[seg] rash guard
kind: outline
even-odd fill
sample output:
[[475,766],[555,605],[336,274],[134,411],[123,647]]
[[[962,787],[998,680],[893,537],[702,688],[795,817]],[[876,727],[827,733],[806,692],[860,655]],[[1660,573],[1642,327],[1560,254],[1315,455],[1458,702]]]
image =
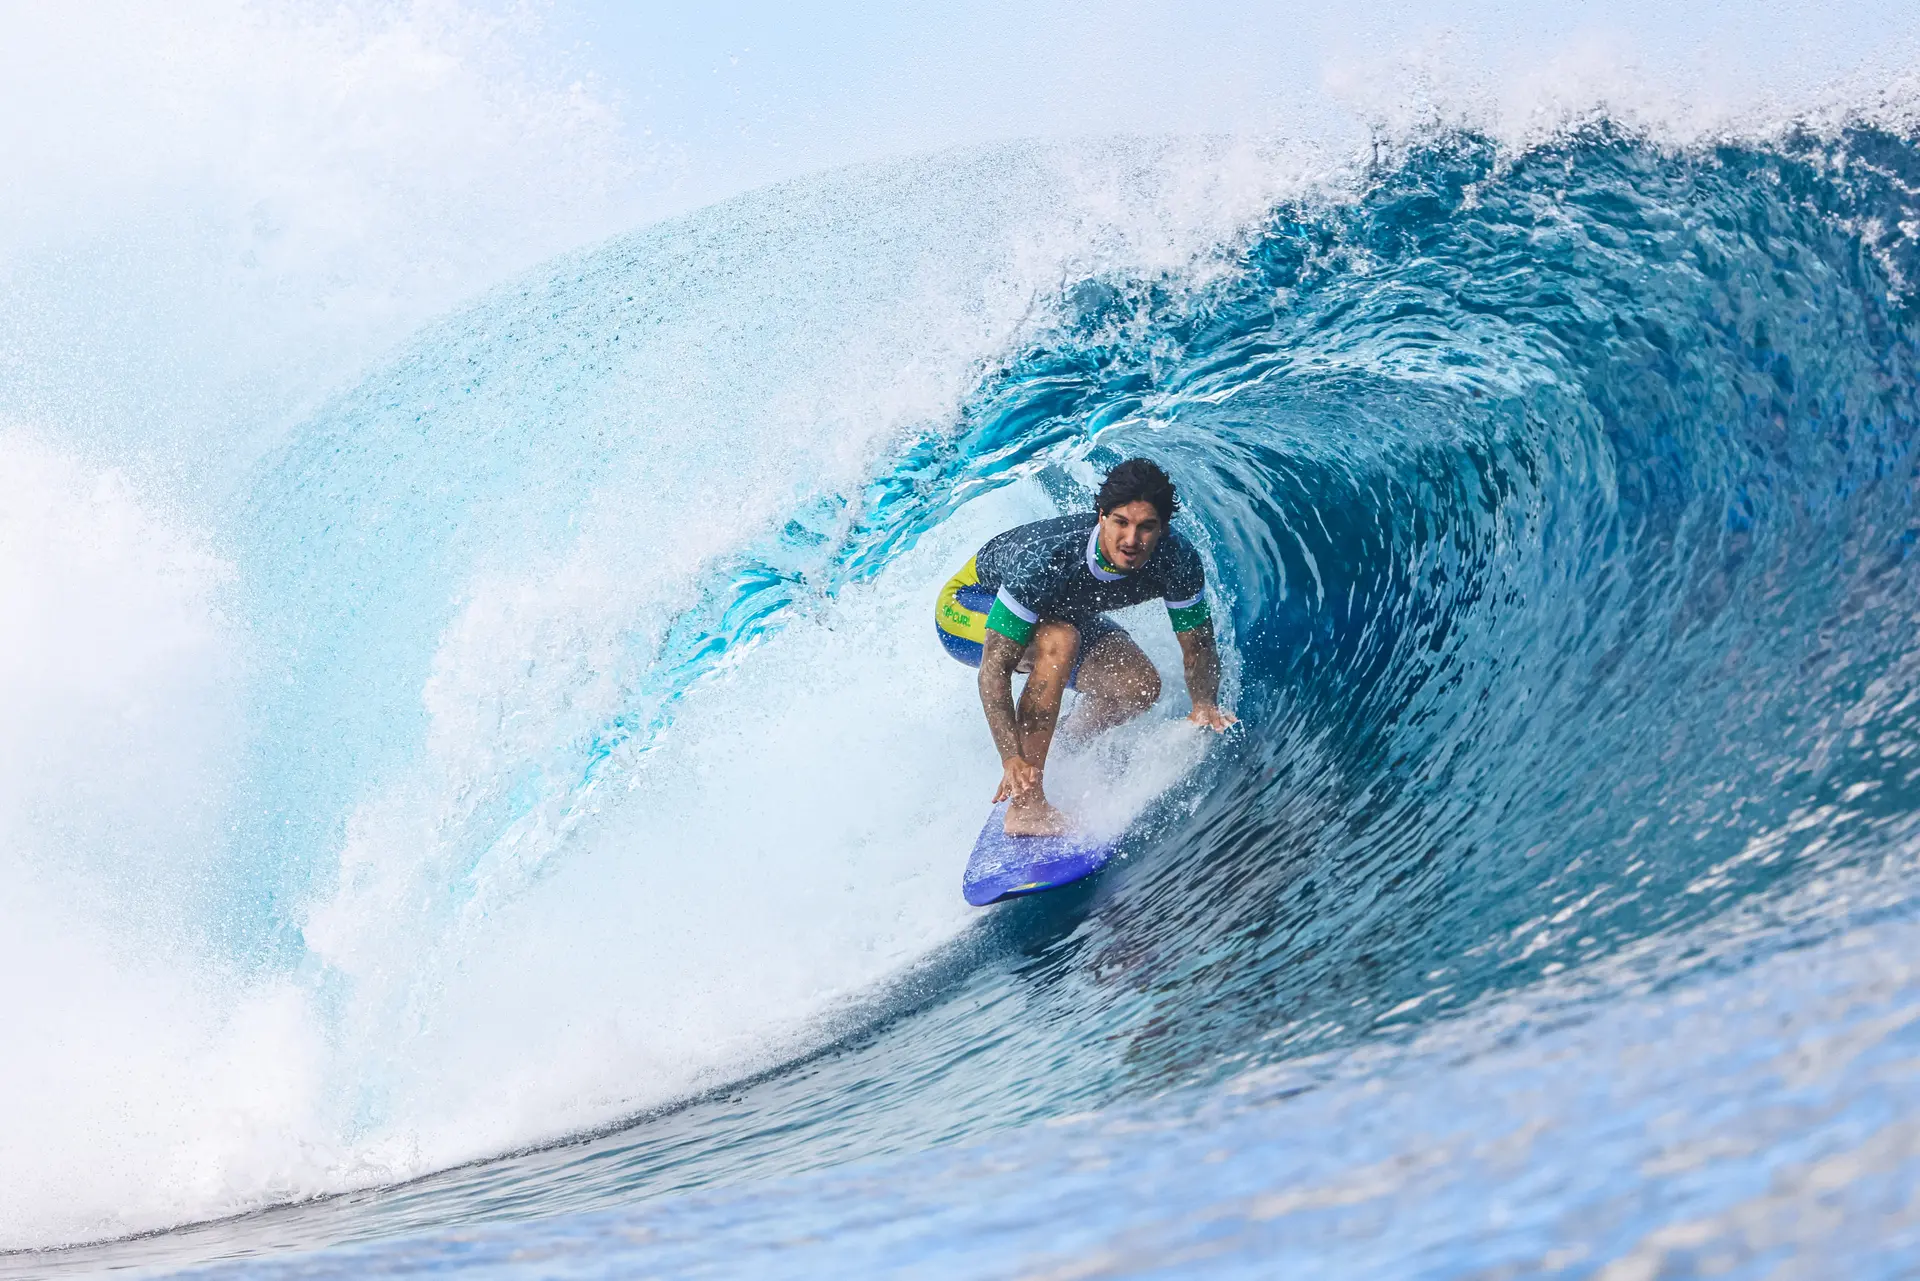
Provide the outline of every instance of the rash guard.
[[1167,530],[1146,563],[1129,573],[1111,568],[1099,550],[1096,514],[1084,513],[1034,522],[1011,529],[989,540],[975,556],[980,587],[994,592],[994,602],[985,625],[1023,646],[1030,640],[1033,627],[1043,620],[1067,621],[1085,630],[1105,612],[1159,598],[1165,600],[1175,632],[1191,631],[1210,620],[1204,593],[1204,565],[1192,544],[1176,531]]

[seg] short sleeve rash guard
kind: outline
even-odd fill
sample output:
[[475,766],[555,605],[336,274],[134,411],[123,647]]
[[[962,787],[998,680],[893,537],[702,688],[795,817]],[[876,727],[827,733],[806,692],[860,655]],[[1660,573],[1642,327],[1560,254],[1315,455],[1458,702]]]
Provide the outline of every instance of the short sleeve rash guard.
[[1031,523],[1002,533],[984,545],[975,558],[981,586],[995,592],[995,603],[986,625],[1024,646],[1030,638],[1033,627],[1042,620],[1058,620],[1083,625],[1106,611],[1164,598],[1176,633],[1191,630],[1208,622],[1203,563],[1189,540],[1169,529],[1146,564],[1129,573],[1109,569],[1097,546],[1097,516],[1085,513]]

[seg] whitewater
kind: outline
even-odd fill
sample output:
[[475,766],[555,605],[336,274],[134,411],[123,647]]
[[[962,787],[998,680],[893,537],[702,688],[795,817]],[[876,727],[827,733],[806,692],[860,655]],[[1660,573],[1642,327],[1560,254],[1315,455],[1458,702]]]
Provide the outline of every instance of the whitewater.
[[[0,1275],[747,1275],[1902,1275],[1920,1244],[1920,922],[1920,517],[1920,144],[1911,85],[1882,76],[1736,117],[1593,101],[1497,111],[1426,88],[1345,134],[996,143],[834,168],[658,217],[631,198],[643,169],[591,87],[528,62],[519,19],[451,7],[268,15],[207,1],[161,16],[130,7],[105,47],[25,13],[52,56],[0,99],[49,127],[8,140],[21,195],[0,209],[0,882]],[[933,638],[933,592],[993,532],[1085,505],[1105,466],[1137,453],[1167,466],[1205,559],[1239,731],[1203,743],[1175,686],[1144,722],[1058,764],[1058,794],[1124,842],[1117,865],[1086,886],[976,912],[958,880],[998,771],[973,686]],[[1150,607],[1125,620],[1166,673],[1179,652]],[[106,96],[143,127],[105,130],[81,105]]]

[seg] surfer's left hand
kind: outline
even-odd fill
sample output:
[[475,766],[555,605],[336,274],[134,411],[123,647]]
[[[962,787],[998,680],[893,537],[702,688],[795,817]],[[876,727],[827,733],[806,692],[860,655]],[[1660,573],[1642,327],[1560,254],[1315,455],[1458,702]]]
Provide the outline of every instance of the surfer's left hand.
[[1224,732],[1231,726],[1238,723],[1236,717],[1215,706],[1195,706],[1187,719],[1196,724],[1211,729],[1216,732]]

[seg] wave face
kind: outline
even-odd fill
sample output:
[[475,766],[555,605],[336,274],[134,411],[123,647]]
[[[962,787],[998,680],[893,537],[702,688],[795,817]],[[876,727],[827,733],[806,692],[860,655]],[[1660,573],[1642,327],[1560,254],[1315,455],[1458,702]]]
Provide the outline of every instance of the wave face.
[[[1169,460],[1207,533],[1232,617],[1247,735],[1208,767],[1205,791],[1129,871],[1086,951],[1152,957],[1152,978],[1077,993],[1072,1020],[1128,1045],[1124,1077],[1157,1085],[1326,1047],[1612,956],[1878,868],[1905,846],[1915,808],[1912,612],[1915,381],[1916,155],[1909,141],[1877,132],[1678,152],[1599,126],[1507,159],[1474,136],[1439,138],[1373,175],[1362,198],[1339,210],[1282,209],[1246,249],[1243,272],[1200,301],[1162,310],[1152,288],[1084,286],[1083,334],[1024,356],[991,394],[983,437],[1046,407],[1049,428],[1107,458],[1142,451]],[[1891,876],[1877,890],[1904,903],[1909,886]],[[1684,958],[1660,953],[1662,975],[1676,978]],[[1825,905],[1859,910],[1863,889]]]
[[[240,982],[287,992],[324,1044],[288,1126],[304,1156],[218,1205],[372,1185],[610,1125],[610,1137],[441,1176],[395,1200],[297,1212],[311,1241],[620,1203],[650,1193],[925,1148],[1028,1121],[1179,1097],[1221,1100],[1292,1065],[1376,1064],[1446,1027],[1489,1027],[1469,1058],[1576,1003],[1623,1020],[1656,994],[1911,912],[1920,803],[1915,468],[1920,432],[1920,150],[1876,127],[1678,148],[1600,123],[1514,152],[1471,133],[1438,133],[1382,157],[1341,196],[1263,202],[1259,215],[1107,255],[1049,252],[1068,282],[1031,316],[978,282],[1064,189],[1045,166],[861,174],[723,210],[579,256],[423,336],[410,357],[329,407],[259,474],[226,542],[260,667],[226,861],[206,874],[208,933]],[[928,620],[932,590],[987,533],[1081,500],[1101,466],[1137,452],[1169,467],[1209,564],[1243,730],[1207,749],[1164,713],[1060,769],[1064,790],[1126,835],[1126,858],[1095,886],[971,918],[958,907],[957,873],[994,773],[966,674],[939,655]],[[858,1215],[803,1181],[809,1231]],[[1147,1142],[1116,1141],[1110,1185],[1148,1165]],[[1135,626],[1164,665],[1170,649],[1149,612]],[[694,1094],[695,1104],[621,1129],[637,1112]],[[1544,1067],[1568,1102],[1585,1067]]]
[[[0,813],[17,896],[1,906],[25,976],[49,958],[60,982],[18,992],[22,1042],[43,1047],[8,1078],[21,1100],[0,1163],[0,1244],[30,1246],[119,1235],[411,1178],[592,1130],[782,1062],[834,1038],[870,992],[972,923],[951,878],[979,820],[954,774],[991,762],[942,652],[925,647],[926,579],[1022,503],[986,504],[857,582],[841,562],[862,488],[905,436],[946,422],[1062,277],[1191,263],[1270,203],[1267,171],[1205,146],[966,153],[766,190],[559,260],[424,331],[393,361],[286,433],[210,529],[178,529],[180,516],[49,443],[0,434],[0,450],[36,500],[4,547],[39,630],[17,680],[26,803]],[[67,703],[29,687],[65,664]],[[112,772],[93,768],[102,735],[119,744]]]

